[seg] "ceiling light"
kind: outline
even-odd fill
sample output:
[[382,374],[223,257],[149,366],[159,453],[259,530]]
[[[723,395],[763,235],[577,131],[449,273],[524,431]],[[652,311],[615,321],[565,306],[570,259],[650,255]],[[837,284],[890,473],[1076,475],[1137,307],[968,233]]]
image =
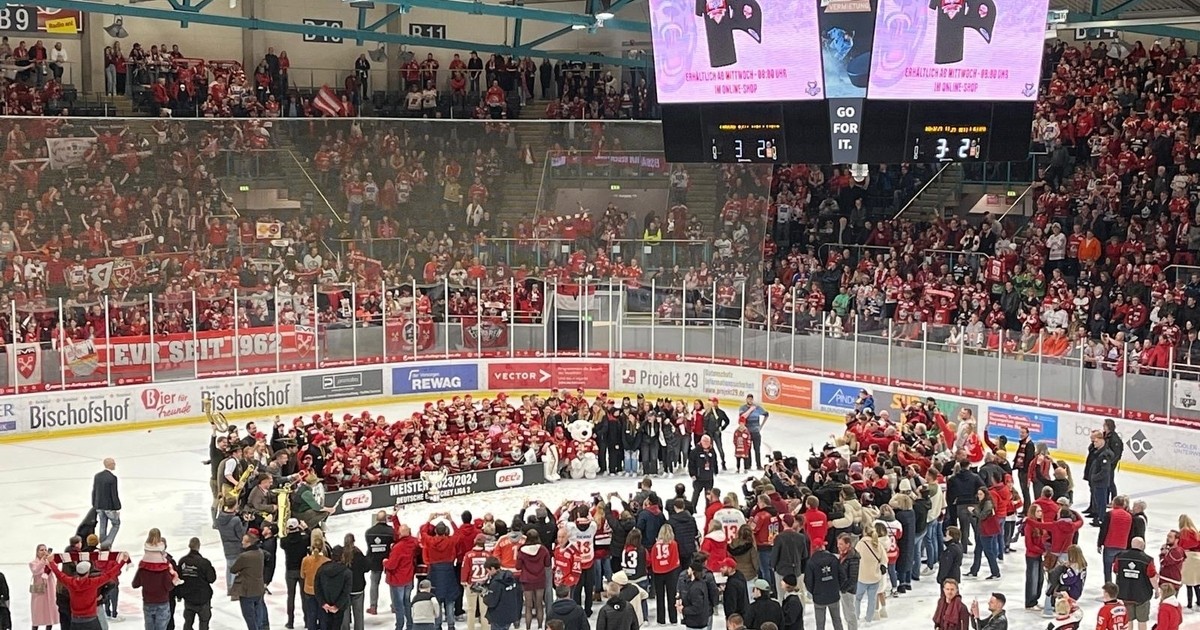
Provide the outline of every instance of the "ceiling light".
[[605,11],[595,14],[595,19],[602,21],[612,20],[615,16],[611,11]]
[[371,61],[382,62],[387,59],[387,53],[385,45],[381,44],[378,48],[368,52]]
[[589,26],[584,24],[572,24],[571,27],[572,30],[583,30],[589,28]]

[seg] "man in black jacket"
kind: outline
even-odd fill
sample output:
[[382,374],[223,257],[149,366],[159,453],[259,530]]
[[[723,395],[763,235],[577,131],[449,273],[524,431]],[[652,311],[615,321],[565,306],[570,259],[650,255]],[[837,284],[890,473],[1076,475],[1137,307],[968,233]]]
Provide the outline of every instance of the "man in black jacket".
[[295,599],[297,590],[301,587],[301,575],[300,570],[303,559],[308,554],[311,540],[310,533],[305,523],[295,518],[290,518],[286,524],[286,535],[279,539],[278,547],[283,550],[285,561],[285,580],[287,588],[287,621],[285,628],[292,630],[294,623]]
[[750,604],[748,594],[748,587],[746,579],[737,568],[737,562],[732,558],[726,558],[720,569],[721,574],[726,578],[725,586],[722,596],[722,608],[726,619],[735,614],[744,616],[747,612]]
[[717,471],[718,458],[717,453],[713,446],[713,439],[708,435],[702,435],[698,446],[691,451],[688,464],[689,474],[693,481],[693,492],[690,504],[695,513],[699,499],[707,490],[714,488],[714,477]]
[[845,621],[848,630],[857,630],[857,608],[854,601],[858,583],[860,556],[854,548],[854,539],[850,534],[844,533],[837,536],[837,543],[839,563],[840,599],[842,617]]
[[[378,511],[374,517],[374,524],[365,532],[370,575],[370,582],[369,605],[366,613],[376,615],[379,598],[379,586],[382,578],[383,564],[390,552],[394,537],[392,528],[388,520],[388,514],[384,511]],[[392,606],[393,610],[395,606],[393,602]]]
[[[122,508],[118,488],[118,481],[114,472],[115,468],[115,460],[107,457],[103,462],[104,469],[94,476],[91,499],[93,508],[97,511],[99,545],[110,549],[120,528],[120,512]],[[111,523],[112,529],[108,529]]]
[[667,521],[673,529],[678,550],[681,567],[688,567],[697,549],[698,529],[694,518],[687,510],[687,502],[681,498],[676,498],[672,503],[673,511]]
[[1100,431],[1093,431],[1091,438],[1093,443],[1089,450],[1090,464],[1085,464],[1085,474],[1091,493],[1091,511],[1093,515],[1092,527],[1097,527],[1101,525],[1099,518],[1106,513],[1116,462],[1116,454],[1107,446],[1107,439],[1104,433]]
[[804,576],[811,546],[810,540],[803,530],[803,521],[797,520],[792,514],[784,514],[781,518],[783,529],[775,536],[771,550],[771,564],[775,575],[774,579],[778,588],[783,577],[789,575]]
[[520,585],[510,571],[502,569],[498,557],[488,557],[484,565],[487,575],[487,579],[483,601],[487,608],[486,617],[492,630],[506,630],[520,620],[522,612],[523,593]]
[[1129,549],[1124,550],[1117,555],[1114,562],[1116,569],[1115,582],[1118,588],[1119,597],[1124,603],[1128,611],[1128,620],[1138,622],[1138,630],[1146,630],[1152,598],[1160,580],[1156,573],[1154,559],[1145,552],[1145,541],[1141,538],[1134,538]]
[[771,622],[782,628],[783,616],[781,604],[771,598],[771,585],[765,580],[759,578],[754,581],[753,590],[754,601],[749,607],[744,617],[745,626],[746,630],[759,630],[764,623]]
[[175,588],[173,594],[184,602],[184,630],[193,630],[194,619],[199,618],[199,630],[208,630],[211,617],[211,602],[213,594],[212,584],[216,581],[216,573],[212,563],[200,554],[200,540],[194,537],[189,540],[189,552],[177,562],[179,577],[184,582]]
[[556,598],[545,615],[548,623],[553,620],[560,620],[565,630],[590,630],[590,623],[583,609],[571,596],[571,590],[569,586],[559,585],[555,587]]
[[[352,576],[348,567],[340,561],[332,560],[323,564],[318,570],[315,577],[314,591],[317,604],[320,610],[318,614],[322,620],[320,628],[340,629],[351,601]],[[341,548],[336,546],[333,550],[333,557],[338,558],[341,554]]]
[[817,626],[817,630],[824,630],[827,611],[832,618],[834,630],[842,630],[840,603],[841,597],[841,569],[839,559],[825,548],[824,541],[815,541],[816,552],[808,560],[804,574],[804,583],[812,598]]
[[1106,446],[1114,455],[1114,460],[1110,474],[1109,493],[1109,500],[1117,496],[1117,487],[1115,483],[1115,472],[1123,456],[1124,444],[1116,430],[1115,421],[1110,418],[1106,418],[1103,425]]
[[1019,431],[1019,439],[1013,458],[1012,469],[1018,473],[1019,486],[1024,506],[1031,506],[1036,497],[1031,496],[1029,473],[1029,469],[1035,457],[1035,447],[1033,442],[1030,438],[1028,428],[1022,426]]
[[946,496],[948,514],[952,514],[955,518],[954,523],[961,527],[962,537],[961,543],[964,549],[969,547],[971,539],[970,533],[974,528],[977,539],[979,534],[977,521],[972,516],[972,510],[978,506],[977,491],[986,487],[980,476],[968,467],[968,462],[960,461],[955,466],[955,471],[947,481]]

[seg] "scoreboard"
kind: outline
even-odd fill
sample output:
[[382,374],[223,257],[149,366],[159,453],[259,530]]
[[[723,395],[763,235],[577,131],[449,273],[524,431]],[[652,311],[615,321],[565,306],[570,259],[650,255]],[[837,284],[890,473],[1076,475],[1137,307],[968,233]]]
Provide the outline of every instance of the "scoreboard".
[[1025,159],[1039,81],[1048,0],[650,0],[657,94],[661,105],[667,159],[676,162],[785,162],[850,163],[913,161],[1003,161]]

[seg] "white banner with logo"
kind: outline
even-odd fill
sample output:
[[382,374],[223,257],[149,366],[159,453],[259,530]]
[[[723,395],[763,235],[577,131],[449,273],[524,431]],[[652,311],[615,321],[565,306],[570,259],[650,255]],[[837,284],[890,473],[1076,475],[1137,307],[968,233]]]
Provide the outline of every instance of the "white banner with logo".
[[1175,408],[1190,411],[1196,411],[1200,404],[1200,382],[1189,380],[1180,380],[1178,379],[1172,382],[1171,391],[1171,398],[1172,404]]
[[83,164],[87,153],[93,148],[97,141],[97,137],[69,137],[65,138],[46,138],[50,169],[60,169]]

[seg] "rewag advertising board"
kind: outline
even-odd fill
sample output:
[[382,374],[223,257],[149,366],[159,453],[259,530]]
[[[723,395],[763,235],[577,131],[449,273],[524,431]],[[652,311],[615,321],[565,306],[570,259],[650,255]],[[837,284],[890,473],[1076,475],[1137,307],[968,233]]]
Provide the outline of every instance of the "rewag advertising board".
[[658,98],[661,103],[691,103],[810,100],[823,98],[823,82],[816,2],[812,0],[650,0],[650,13]]

